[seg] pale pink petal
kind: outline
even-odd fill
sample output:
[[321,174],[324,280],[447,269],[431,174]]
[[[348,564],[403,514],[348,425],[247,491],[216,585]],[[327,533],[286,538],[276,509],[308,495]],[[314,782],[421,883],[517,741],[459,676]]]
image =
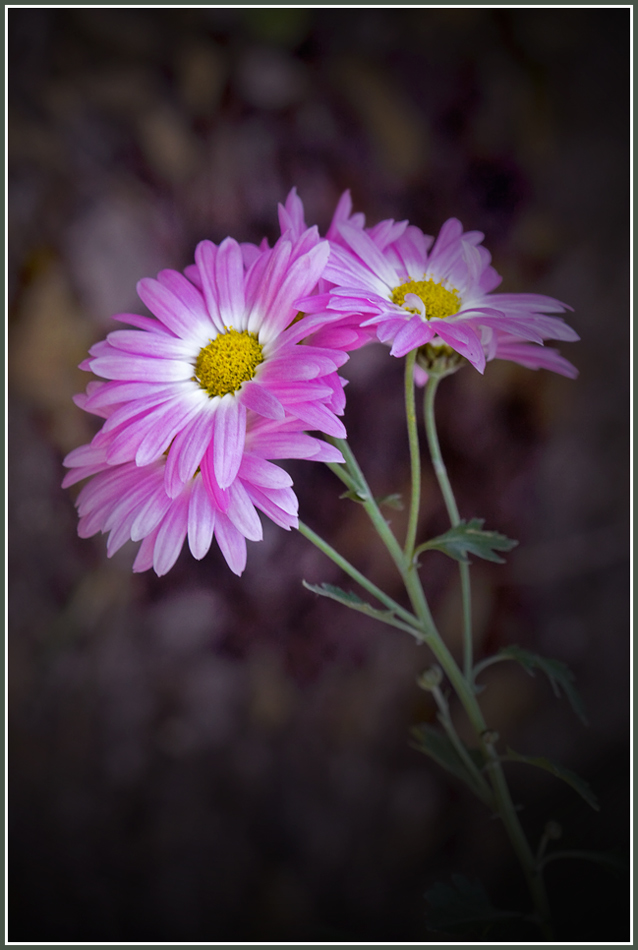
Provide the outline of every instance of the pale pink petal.
[[298,521],[295,508],[295,513],[291,513],[280,506],[273,498],[269,497],[269,493],[265,490],[253,485],[248,485],[247,490],[254,504],[276,524],[286,530],[298,526]]
[[217,252],[215,266],[218,302],[220,313],[224,326],[233,327],[239,330],[245,329],[246,319],[246,304],[244,290],[244,269],[241,250],[236,241],[230,237],[221,242]]
[[194,348],[192,343],[160,332],[151,332],[140,330],[117,330],[106,335],[109,344],[119,350],[139,355],[172,359],[188,359],[197,354],[198,350]]
[[159,529],[156,529],[153,533],[144,538],[140,547],[133,565],[133,572],[143,572],[150,569],[153,565],[153,556],[156,537]]
[[236,575],[241,576],[246,566],[247,554],[245,538],[232,524],[226,515],[218,513],[216,517],[215,536],[220,549],[229,567]]
[[261,522],[244,486],[239,479],[235,480],[228,490],[230,498],[226,514],[235,526],[248,540],[259,541],[264,537]]
[[378,279],[382,280],[388,287],[393,287],[398,283],[396,271],[366,232],[353,226],[347,222],[339,225],[339,233],[353,251]]
[[165,488],[170,497],[174,497],[181,491],[184,484],[194,476],[212,439],[214,424],[214,414],[217,400],[209,400],[196,416],[183,429],[175,438],[168,452],[165,474]]
[[295,260],[288,268],[269,304],[262,312],[260,339],[270,340],[283,331],[292,321],[298,311],[294,304],[296,300],[307,295],[316,285],[323,272],[330,253],[330,245],[325,241],[318,244],[307,253]]
[[95,358],[90,361],[91,371],[98,375],[115,380],[166,382],[179,381],[190,379],[193,374],[193,367],[191,363],[176,359],[156,359],[139,356],[123,356],[114,350],[114,355]]
[[479,372],[483,373],[485,366],[485,355],[479,339],[474,330],[463,322],[452,322],[441,319],[429,321],[440,338],[467,359]]
[[285,414],[284,408],[278,398],[270,391],[261,385],[258,381],[253,379],[243,383],[237,395],[240,402],[247,408],[267,418],[276,420],[284,418]]
[[195,558],[199,560],[204,557],[210,548],[213,536],[216,518],[216,513],[200,477],[194,481],[190,496],[188,512],[188,539],[190,551]]
[[137,283],[137,290],[140,298],[157,318],[178,336],[184,339],[192,339],[197,336],[199,321],[196,316],[183,301],[170,290],[158,281],[150,278],[144,278]]
[[391,351],[391,355],[398,357],[402,357],[412,350],[429,342],[434,335],[434,330],[430,323],[423,321],[419,316],[415,316],[404,324],[396,335]]
[[269,488],[278,488],[291,487],[293,483],[289,474],[280,467],[267,460],[251,454],[244,453],[239,471],[240,478],[254,485]]
[[156,538],[153,557],[153,566],[157,576],[163,576],[173,567],[181,551],[188,529],[188,500],[184,497],[174,500],[160,527]]
[[338,438],[346,438],[347,434],[343,423],[325,406],[319,403],[296,403],[290,407],[290,412],[305,423],[312,429],[320,431]]
[[197,245],[195,253],[195,259],[198,269],[205,301],[211,321],[219,332],[223,332],[224,328],[223,316],[220,311],[218,292],[216,282],[216,258],[218,251],[217,247],[210,241],[204,240]]
[[228,488],[236,477],[240,465],[245,443],[246,425],[246,409],[235,397],[229,394],[223,397],[217,407],[214,419],[213,452],[213,459],[215,474],[217,482],[222,489]]
[[130,324],[135,327],[153,332],[162,333],[171,337],[177,336],[170,329],[155,318],[141,315],[123,312],[123,313],[114,314],[111,318],[117,321]]

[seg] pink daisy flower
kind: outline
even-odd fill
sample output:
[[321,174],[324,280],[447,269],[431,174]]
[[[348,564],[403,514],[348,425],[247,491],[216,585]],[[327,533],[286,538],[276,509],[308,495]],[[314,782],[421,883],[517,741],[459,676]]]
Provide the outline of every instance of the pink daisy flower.
[[[78,534],[85,539],[99,532],[108,534],[107,553],[110,558],[128,540],[142,542],[132,570],[138,572],[153,568],[160,577],[168,572],[175,563],[186,539],[191,553],[196,559],[202,559],[215,539],[230,569],[239,576],[244,571],[247,558],[246,540],[262,540],[262,527],[257,508],[285,530],[298,526],[298,504],[289,474],[270,460],[282,458],[304,458],[316,461],[339,462],[344,460],[336,448],[299,430],[299,422],[293,418],[280,422],[263,419],[249,409],[244,451],[236,478],[228,488],[220,489],[213,473],[213,463],[205,461],[175,495],[166,493],[166,455],[142,467],[131,461],[120,464],[109,464],[110,437],[74,449],[63,462],[70,470],[62,483],[65,488],[90,477],[75,499],[79,515]],[[213,450],[211,442],[205,452],[212,456]],[[87,400],[79,396],[80,405]]]
[[305,343],[307,336],[320,327],[321,317],[298,318],[297,299],[311,293],[321,276],[329,254],[329,243],[320,241],[315,227],[294,238],[284,235],[271,250],[262,251],[246,269],[238,243],[229,237],[218,246],[203,240],[196,249],[196,266],[186,269],[193,282],[175,271],[163,270],[156,280],[144,279],[138,283],[138,293],[155,318],[120,313],[116,318],[137,328],[114,331],[93,347],[82,367],[109,381],[89,388],[83,406],[86,410],[108,416],[93,445],[105,448],[105,464],[116,465],[132,462],[142,468],[165,457],[164,478],[167,496],[177,499],[200,467],[205,481],[220,491],[228,489],[238,475],[244,455],[248,412],[272,421],[297,420],[298,426],[345,438],[345,429],[336,414],[343,412],[343,385],[336,371],[348,358],[344,350]]
[[[546,339],[573,341],[580,338],[557,314],[572,309],[558,300],[540,294],[492,293],[502,280],[491,265],[491,255],[481,244],[484,236],[479,231],[463,232],[461,222],[451,218],[444,224],[436,241],[405,222],[386,221],[368,230],[344,216],[335,226],[340,239],[331,241],[331,255],[322,279],[333,284],[331,292],[320,301],[328,311],[358,316],[363,329],[374,326],[379,341],[391,345],[391,354],[399,358],[427,343],[436,348],[450,347],[483,373],[487,359],[509,359],[532,368],[546,367],[569,377],[578,374],[575,368],[555,351],[542,348]],[[312,309],[312,300],[302,300],[300,306]]]

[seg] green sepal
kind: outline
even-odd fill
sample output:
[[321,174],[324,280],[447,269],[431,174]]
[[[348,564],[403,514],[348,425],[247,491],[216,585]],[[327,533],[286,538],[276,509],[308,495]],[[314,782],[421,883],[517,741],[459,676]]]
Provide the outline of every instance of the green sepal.
[[499,922],[516,918],[520,919],[524,916],[517,912],[500,910],[492,904],[482,884],[478,881],[471,881],[461,874],[452,874],[452,884],[436,883],[426,891],[425,896],[429,906],[427,913],[427,925],[430,930],[460,936],[470,936],[474,934],[485,936],[493,926]]
[[581,698],[574,686],[574,675],[567,665],[561,661],[543,657],[522,648],[517,645],[511,645],[498,651],[497,656],[518,662],[530,675],[534,676],[534,670],[539,669],[548,677],[555,695],[560,698],[562,689],[573,710],[586,726],[588,722]]
[[[476,782],[449,738],[433,726],[425,723],[414,726],[411,730],[411,734],[415,740],[413,746],[436,761],[439,765],[464,782],[474,791],[476,791]],[[480,771],[485,765],[483,757],[479,750],[467,748],[467,752]]]
[[554,763],[545,757],[538,757],[521,755],[508,747],[506,755],[501,758],[508,761],[515,761],[535,766],[551,773],[571,786],[595,811],[599,811],[600,807],[592,790],[586,781],[572,771]]
[[473,518],[468,521],[463,520],[443,534],[418,546],[415,552],[415,557],[420,553],[426,550],[437,550],[463,563],[469,563],[468,554],[472,554],[480,558],[497,563],[505,563],[503,558],[497,555],[496,551],[510,551],[519,543],[497,532],[483,530],[484,519]]

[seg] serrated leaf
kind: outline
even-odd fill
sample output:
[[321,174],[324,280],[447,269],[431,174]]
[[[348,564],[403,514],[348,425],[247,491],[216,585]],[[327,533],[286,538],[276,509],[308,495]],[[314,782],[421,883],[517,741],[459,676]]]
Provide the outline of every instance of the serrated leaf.
[[516,761],[535,766],[547,771],[566,782],[596,811],[600,810],[596,797],[587,782],[574,772],[555,763],[545,757],[537,757],[521,755],[508,747],[505,758],[510,761]]
[[356,609],[369,608],[371,611],[376,612],[374,608],[353,592],[347,592],[335,585],[324,583],[317,585],[310,584],[303,580],[302,582],[304,587],[320,595],[337,601],[348,607]]
[[497,555],[496,551],[510,551],[519,543],[497,532],[483,530],[484,519],[475,518],[468,521],[462,521],[443,534],[420,545],[416,550],[415,554],[428,550],[438,550],[460,562],[467,563],[469,554],[497,563],[505,563],[503,558]]
[[461,936],[469,936],[478,931],[484,937],[494,924],[503,920],[522,917],[521,913],[500,910],[492,904],[482,884],[477,881],[472,882],[463,875],[452,874],[452,885],[437,883],[427,890],[425,896],[428,903],[427,923],[430,930]]
[[[411,733],[416,741],[416,747],[434,760],[442,767],[466,783],[474,792],[476,784],[474,779],[449,738],[431,725],[424,723],[412,728]],[[485,765],[480,750],[467,749],[468,753],[480,770]]]
[[310,584],[303,580],[302,583],[305,588],[319,595],[334,600],[351,609],[356,610],[376,619],[386,622],[396,619],[396,614],[391,610],[383,610],[374,607],[354,593],[345,591],[337,586],[328,583],[324,583],[317,585]]
[[574,711],[585,724],[588,722],[582,701],[574,685],[574,675],[567,665],[558,660],[546,658],[526,650],[516,645],[511,645],[498,651],[497,655],[518,662],[530,675],[534,676],[534,670],[538,669],[548,677],[555,695],[560,697],[563,691]]

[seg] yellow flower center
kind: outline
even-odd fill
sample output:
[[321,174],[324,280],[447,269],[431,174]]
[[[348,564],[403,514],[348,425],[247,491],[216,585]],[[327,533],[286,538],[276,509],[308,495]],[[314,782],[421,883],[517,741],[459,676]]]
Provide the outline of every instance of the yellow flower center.
[[195,364],[195,379],[210,396],[220,396],[237,391],[244,382],[253,378],[257,367],[264,360],[262,348],[256,334],[245,331],[238,331],[233,328],[226,328],[226,332],[220,334],[208,344],[201,348]]
[[443,318],[453,315],[460,309],[461,299],[456,289],[450,290],[431,279],[417,281],[411,280],[393,289],[391,296],[392,302],[400,306],[404,306],[409,312],[417,313],[418,311],[405,305],[405,295],[411,293],[416,295],[424,302],[426,319]]

